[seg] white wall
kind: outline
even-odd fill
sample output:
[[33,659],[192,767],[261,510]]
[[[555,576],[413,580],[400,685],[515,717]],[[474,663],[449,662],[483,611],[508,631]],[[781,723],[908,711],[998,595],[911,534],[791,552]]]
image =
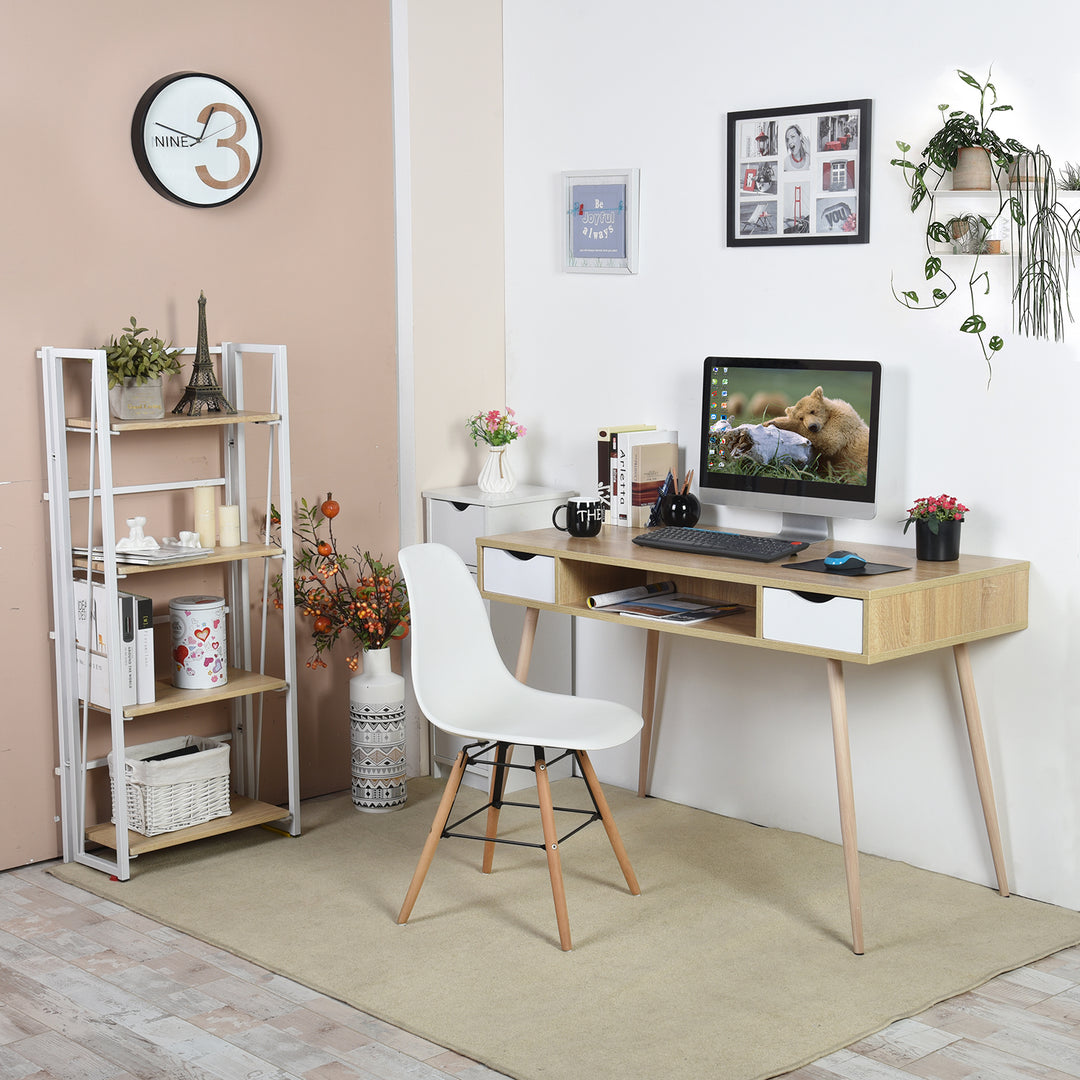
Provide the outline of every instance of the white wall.
[[[1080,739],[1077,735],[1075,653],[1080,575],[1073,436],[1060,410],[1080,397],[1080,328],[1070,326],[1064,346],[1009,338],[990,383],[978,347],[956,330],[966,313],[960,297],[938,313],[907,313],[890,296],[890,278],[915,287],[922,264],[919,221],[906,210],[906,187],[890,163],[898,137],[919,147],[934,128],[939,101],[970,109],[976,101],[953,71],[993,72],[1002,100],[1013,105],[998,129],[1047,148],[1059,162],[1080,159],[1075,109],[1080,96],[1080,68],[1050,61],[1044,29],[1017,24],[1015,5],[914,2],[842,13],[782,0],[752,14],[704,0],[548,0],[544,3],[504,2],[507,399],[531,430],[517,450],[523,480],[587,488],[593,483],[596,426],[637,420],[677,427],[693,464],[701,359],[715,353],[875,358],[884,368],[879,518],[839,525],[843,541],[912,545],[898,523],[914,496],[947,491],[974,508],[964,529],[964,550],[1032,560],[1029,630],[972,646],[1012,885],[1021,894],[1080,908]],[[680,641],[667,649],[653,794],[753,820],[839,840],[825,671],[819,660]],[[847,667],[860,848],[990,885],[994,879],[970,763],[951,653],[947,651],[876,668]],[[874,99],[871,242],[867,245],[750,250],[724,247],[725,112],[862,97]],[[627,167],[642,169],[642,242],[637,277],[562,273],[561,171]],[[585,623],[579,627],[578,691],[639,703],[642,631]],[[635,786],[636,744],[597,763],[604,779]],[[1002,327],[1009,325],[1007,274],[982,309]],[[1053,15],[1053,40],[1076,41],[1080,15],[1066,7]],[[724,511],[723,522],[747,529],[763,523],[755,514]]]

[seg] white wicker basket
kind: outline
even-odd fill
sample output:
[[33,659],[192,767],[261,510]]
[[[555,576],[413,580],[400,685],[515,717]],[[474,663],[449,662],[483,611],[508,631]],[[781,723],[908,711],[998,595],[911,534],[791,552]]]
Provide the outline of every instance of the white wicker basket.
[[[212,738],[181,736],[126,748],[124,767],[128,828],[146,836],[153,836],[230,815],[230,749],[228,744]],[[198,747],[197,753],[162,761],[147,761],[143,759],[190,746]],[[108,756],[110,782],[115,800],[116,771],[114,755],[111,751]]]

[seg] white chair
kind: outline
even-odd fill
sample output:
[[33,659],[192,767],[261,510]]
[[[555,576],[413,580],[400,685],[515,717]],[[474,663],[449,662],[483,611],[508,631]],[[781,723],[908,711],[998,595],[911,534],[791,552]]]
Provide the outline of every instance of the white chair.
[[[442,836],[464,836],[485,841],[483,872],[491,873],[495,843],[506,842],[497,837],[499,811],[503,804],[535,806],[540,812],[544,842],[529,845],[546,851],[562,950],[572,948],[555,819],[556,810],[588,816],[572,833],[593,821],[601,819],[632,895],[640,895],[640,888],[587,752],[618,745],[632,738],[642,728],[642,717],[629,708],[611,702],[540,691],[521,683],[505,668],[494,641],[484,604],[470,572],[458,555],[441,544],[418,544],[399,551],[399,565],[408,587],[411,621],[411,674],[418,704],[430,722],[445,731],[470,740],[458,753],[398,918],[399,925],[407,922]],[[544,747],[564,749],[556,760],[572,754],[591,796],[593,811],[553,806]],[[447,826],[466,766],[493,751],[492,782],[488,805]],[[508,803],[504,796],[507,768],[527,768],[510,762],[514,745],[534,746],[538,804]],[[487,834],[478,837],[451,831],[487,808]]]

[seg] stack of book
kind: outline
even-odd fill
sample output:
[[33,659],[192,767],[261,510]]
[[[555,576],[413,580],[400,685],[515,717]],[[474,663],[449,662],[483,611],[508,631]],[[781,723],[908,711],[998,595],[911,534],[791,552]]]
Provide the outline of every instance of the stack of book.
[[647,526],[667,474],[678,475],[678,433],[673,430],[657,430],[655,425],[602,426],[598,431],[598,489],[610,493],[607,522],[611,524],[638,527]]
[[[78,682],[80,697],[103,710],[111,708],[108,648],[110,637],[110,616],[104,584],[76,578],[74,582],[76,647],[78,664]],[[118,592],[116,615],[119,627],[121,684],[119,698],[121,706],[153,703],[155,699],[153,616],[151,598],[124,592]]]

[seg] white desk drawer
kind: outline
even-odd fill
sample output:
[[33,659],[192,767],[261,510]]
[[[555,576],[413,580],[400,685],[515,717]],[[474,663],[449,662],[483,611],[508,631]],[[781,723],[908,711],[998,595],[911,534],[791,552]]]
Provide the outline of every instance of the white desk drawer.
[[764,588],[762,599],[762,636],[766,639],[849,653],[861,654],[863,650],[863,602],[854,598],[842,597],[826,597],[819,600],[805,598],[816,594],[802,594],[782,589]]
[[485,506],[459,503],[441,500],[429,500],[429,540],[441,543],[455,551],[471,569],[476,567],[476,539],[485,533]]
[[483,548],[483,581],[485,591],[554,604],[555,594],[555,563],[552,557],[545,556],[523,555],[501,549]]

